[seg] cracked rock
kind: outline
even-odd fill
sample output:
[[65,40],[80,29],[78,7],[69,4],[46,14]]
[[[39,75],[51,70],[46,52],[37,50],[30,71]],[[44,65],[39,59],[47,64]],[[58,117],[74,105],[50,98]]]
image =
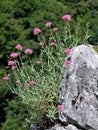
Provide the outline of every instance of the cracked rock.
[[66,58],[71,61],[71,63],[67,65],[64,65],[62,71],[62,80],[60,86],[60,91],[59,95],[61,104],[64,106],[64,110],[59,113],[59,119],[63,122],[68,122],[78,127],[75,129],[71,129],[71,126],[68,127],[64,130],[77,130],[77,128],[84,130],[98,130],[98,55],[92,47],[91,45],[81,45],[74,48],[73,47],[71,54]]

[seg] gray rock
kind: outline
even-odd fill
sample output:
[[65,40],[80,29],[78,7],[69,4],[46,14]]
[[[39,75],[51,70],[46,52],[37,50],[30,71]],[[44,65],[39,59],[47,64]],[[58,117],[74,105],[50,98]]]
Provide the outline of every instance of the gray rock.
[[66,130],[64,127],[59,124],[57,124],[52,127],[52,128],[46,130]]
[[36,124],[31,124],[30,126],[30,130],[44,130],[44,128],[38,123],[34,123]]
[[56,125],[49,129],[47,130],[81,130],[79,129],[78,129],[74,126],[70,124],[66,127],[64,127],[58,124],[56,124]]
[[66,130],[82,130],[80,129],[79,129],[74,126],[70,124],[66,127]]
[[69,60],[71,60],[71,64],[67,65],[64,65],[62,71],[62,77],[60,94],[59,95],[61,104],[64,106],[64,111],[60,112],[59,115],[59,119],[63,122],[68,122],[75,125],[84,130],[98,130],[98,55],[92,47],[91,45],[80,45],[79,47],[73,48],[71,54],[66,58]]

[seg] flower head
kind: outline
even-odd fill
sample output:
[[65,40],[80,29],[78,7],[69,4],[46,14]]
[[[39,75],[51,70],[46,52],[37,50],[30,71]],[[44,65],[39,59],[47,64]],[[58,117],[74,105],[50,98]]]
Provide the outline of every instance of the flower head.
[[33,31],[34,35],[36,35],[42,32],[41,29],[37,28],[36,27]]
[[36,64],[39,64],[37,65],[41,64],[41,62],[39,59],[37,62],[36,60]]
[[21,44],[17,44],[15,47],[16,49],[22,51],[23,47]]
[[10,54],[10,57],[13,58],[17,58],[18,57],[18,53],[13,52],[13,53]]
[[27,48],[28,49],[25,49],[24,53],[27,54],[32,54],[33,53],[31,49]]
[[40,42],[39,44],[40,46],[44,46],[46,44],[44,42]]
[[10,73],[6,76],[10,77],[12,75]]
[[67,15],[62,16],[62,19],[67,21],[71,21],[71,15],[69,14],[65,14]]
[[26,87],[26,88],[30,86],[30,84],[28,83],[24,83],[24,87]]
[[70,60],[66,60],[64,63],[66,65],[68,65],[72,62]]
[[9,65],[14,65],[16,63],[13,61],[8,61],[8,65],[11,66]]
[[56,43],[55,42],[51,42],[50,45],[51,47],[55,47],[56,45]]
[[16,68],[16,66],[12,66],[11,69],[11,70],[15,70]]
[[16,80],[15,83],[18,84],[20,83],[20,80]]
[[58,28],[56,27],[52,29],[54,30],[52,31],[58,31]]
[[52,23],[51,22],[47,22],[45,25],[47,26],[45,27],[51,27]]
[[30,85],[35,85],[36,83],[36,82],[32,80],[32,81],[29,82]]
[[64,109],[64,106],[62,105],[58,105],[58,109],[61,111],[65,110]]
[[3,79],[7,81],[9,78],[10,77],[7,76],[3,77]]
[[64,50],[64,54],[65,52],[68,56],[69,55],[71,51],[72,50],[68,48]]

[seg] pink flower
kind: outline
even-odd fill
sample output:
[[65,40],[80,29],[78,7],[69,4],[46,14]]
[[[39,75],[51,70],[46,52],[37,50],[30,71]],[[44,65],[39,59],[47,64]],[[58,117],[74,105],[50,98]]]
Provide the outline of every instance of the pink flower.
[[34,81],[30,81],[29,84],[31,85],[35,85],[37,83]]
[[72,62],[71,61],[67,60],[63,63],[66,65],[68,65]]
[[69,14],[65,14],[67,15],[62,16],[62,19],[67,21],[71,21],[71,15]]
[[58,105],[58,109],[61,111],[65,110],[64,109],[64,106],[62,105]]
[[22,51],[23,48],[22,45],[18,44],[15,46],[16,49]]
[[56,27],[52,29],[54,30],[52,31],[58,31],[58,28]]
[[19,84],[20,82],[20,80],[16,80],[16,82],[14,83]]
[[51,22],[47,22],[45,25],[47,26],[45,27],[51,27],[52,23]]
[[44,42],[40,42],[39,44],[40,46],[44,46],[46,44]]
[[68,48],[64,50],[64,54],[65,52],[68,56],[69,55],[71,51],[72,50]]
[[8,65],[14,65],[16,63],[13,61],[8,61]]
[[11,70],[15,70],[16,68],[16,66],[12,66],[11,69]]
[[41,29],[37,28],[35,28],[33,32],[34,34],[35,35],[36,35],[42,32]]
[[55,47],[56,45],[56,43],[55,42],[51,42],[50,45],[51,47]]
[[10,77],[7,76],[3,77],[3,79],[7,81],[9,78]]
[[28,83],[24,83],[24,87],[26,87],[26,88],[30,86],[30,84]]
[[24,52],[26,54],[32,54],[33,53],[31,49],[27,48]]
[[41,64],[41,61],[37,60],[39,61],[36,61],[36,64],[39,64],[37,65]]
[[10,54],[10,57],[13,58],[17,58],[18,55],[19,54],[14,52]]

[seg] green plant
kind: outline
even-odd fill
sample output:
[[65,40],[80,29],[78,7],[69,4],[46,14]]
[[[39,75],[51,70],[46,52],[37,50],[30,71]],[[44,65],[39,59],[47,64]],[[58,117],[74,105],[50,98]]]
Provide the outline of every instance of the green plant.
[[5,119],[6,119],[4,123],[2,123],[2,129],[3,129],[7,130],[12,128],[14,130],[23,130],[21,129],[27,130],[29,125],[29,122],[27,120],[30,116],[28,106],[27,106],[24,104],[22,104],[20,99],[14,98],[16,97],[14,94],[13,99],[9,100],[8,98],[5,102],[6,102],[6,106],[5,106],[4,110],[6,113]]
[[[47,32],[49,32],[50,33],[46,35],[48,36],[45,36],[45,32],[42,32],[42,30],[38,28],[35,28],[33,32],[36,38],[38,34],[38,38],[39,42],[38,44],[40,48],[40,54],[37,60],[33,62],[33,52],[32,50],[28,48],[24,50],[23,51],[23,46],[19,44],[15,46],[15,49],[17,49],[17,52],[11,53],[10,56],[8,63],[12,70],[11,77],[10,75],[6,75],[3,80],[7,80],[7,83],[13,93],[17,94],[24,104],[28,106],[30,116],[27,120],[29,123],[38,121],[44,124],[45,119],[47,119],[51,121],[52,122],[57,119],[57,115],[58,111],[57,107],[59,103],[58,95],[59,87],[61,79],[60,73],[61,73],[62,64],[69,65],[71,61],[64,62],[65,60],[66,55],[65,53],[69,54],[70,52],[70,48],[74,47],[82,43],[87,44],[89,36],[88,27],[87,25],[87,31],[86,29],[83,36],[79,35],[78,30],[71,30],[70,24],[72,19],[71,20],[71,15],[67,14],[62,17],[65,23],[64,30],[62,33],[61,37],[58,35],[59,31],[57,27],[54,29],[53,25],[50,21],[46,23]],[[26,62],[21,58],[25,55],[27,58]],[[58,110],[63,110],[62,108]],[[69,48],[66,50],[64,49]]]
[[[17,119],[13,119],[9,118],[9,120],[7,120],[4,124],[2,128],[2,130],[6,130],[4,129],[9,130],[16,130],[17,127],[18,128]],[[20,129],[17,129],[18,130]]]

